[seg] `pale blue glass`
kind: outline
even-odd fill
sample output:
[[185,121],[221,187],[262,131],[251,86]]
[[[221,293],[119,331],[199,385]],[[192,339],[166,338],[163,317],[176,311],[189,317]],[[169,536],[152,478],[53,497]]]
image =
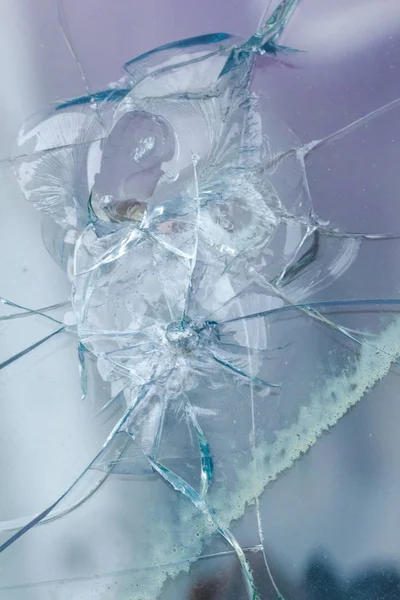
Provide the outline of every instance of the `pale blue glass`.
[[4,115],[1,178],[3,189],[0,377],[3,399],[0,440],[3,462],[0,471],[0,599],[20,600],[86,598],[137,600],[383,599],[397,598],[400,592],[400,553],[397,528],[398,455],[397,430],[397,381],[400,352],[397,180],[397,117],[400,107],[397,83],[400,11],[395,2],[336,2],[301,0],[233,5],[187,2],[183,8],[154,0],[139,10],[126,0],[111,8],[106,2],[81,4],[43,1],[36,8],[18,1],[4,20],[5,52],[11,54],[13,30],[31,51],[30,63],[20,50],[4,64]]

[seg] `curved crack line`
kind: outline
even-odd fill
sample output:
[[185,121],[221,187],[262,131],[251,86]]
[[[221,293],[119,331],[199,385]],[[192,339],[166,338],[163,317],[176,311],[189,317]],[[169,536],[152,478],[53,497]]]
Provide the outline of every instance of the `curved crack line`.
[[[15,521],[0,522],[0,531],[6,531],[18,529],[13,535],[0,545],[0,554],[20,538],[31,530],[35,526],[57,519],[71,512],[80,506],[98,490],[105,482],[116,466],[118,459],[124,452],[131,438],[129,433],[123,429],[128,420],[134,412],[142,403],[145,399],[153,381],[151,379],[146,385],[142,386],[136,398],[136,402],[131,405],[113,428],[103,445],[101,449],[90,463],[65,491],[48,507],[43,511],[34,517],[29,517]],[[126,435],[125,443],[119,448],[112,462],[107,462],[108,467],[89,488],[85,493],[70,505],[53,514],[51,514],[86,476],[95,466],[100,458],[120,433]],[[20,522],[28,520],[22,527]]]
[[[258,533],[263,559],[269,579],[276,593],[279,600],[285,600],[278,587],[271,571],[264,545],[264,537],[259,498],[257,497],[255,501],[257,526]],[[251,420],[252,428],[250,438],[250,444],[253,460],[255,459],[256,453],[256,424],[255,415],[254,392],[254,386],[253,381],[250,381],[250,398]],[[253,376],[253,371],[252,354],[250,350],[250,342],[248,329],[246,324],[244,328],[246,341],[248,359],[250,370],[250,375]],[[255,467],[257,472],[257,464]]]
[[247,379],[251,380],[253,382],[269,388],[277,389],[281,389],[281,384],[277,384],[269,382],[265,380],[254,375],[252,375],[228,361],[211,351],[210,354],[213,359],[220,365],[229,369],[235,373],[242,376]]
[[31,309],[0,296],[0,303],[22,310],[23,312],[0,316],[0,321],[11,320],[35,315],[43,317],[54,322],[58,324],[64,324],[59,320],[44,313],[59,309],[71,303],[67,301],[37,309]]
[[212,508],[208,506],[203,497],[199,495],[193,487],[189,485],[186,481],[163,465],[155,460],[144,452],[144,456],[146,457],[154,471],[167,483],[176,491],[180,493],[190,501],[212,524],[220,535],[231,545],[238,557],[244,577],[248,599],[251,600],[262,600],[257,592],[252,572],[242,548],[230,531],[230,530],[218,523],[217,516]]
[[201,470],[200,477],[201,483],[200,496],[204,499],[212,482],[214,470],[213,458],[210,445],[198,421],[189,398],[185,394],[185,400],[187,415],[191,423],[195,430],[201,459]]

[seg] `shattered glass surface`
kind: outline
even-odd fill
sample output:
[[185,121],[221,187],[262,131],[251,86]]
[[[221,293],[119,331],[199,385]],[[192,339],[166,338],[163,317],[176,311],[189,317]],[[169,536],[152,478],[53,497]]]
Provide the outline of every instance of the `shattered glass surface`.
[[[174,37],[166,34],[140,39],[149,21],[171,19],[156,0],[140,13],[125,0],[110,14],[106,3],[84,6],[44,0],[38,8],[39,30],[35,56],[60,56],[60,65],[47,89],[28,101],[24,95],[15,108],[15,143],[5,123],[0,172],[3,198],[0,318],[0,375],[3,401],[0,424],[0,598],[6,600],[67,600],[71,598],[128,600],[320,600],[388,600],[400,597],[398,391],[400,344],[398,161],[400,7],[390,0],[338,2],[307,0],[238,4],[236,8],[193,3],[190,27],[183,17]],[[23,30],[28,9],[21,0],[8,16],[9,29]],[[211,33],[217,24],[240,34]],[[4,111],[14,105],[11,94],[4,93]],[[131,18],[137,23],[137,45],[132,41]],[[17,86],[17,70],[8,76],[11,86]]]

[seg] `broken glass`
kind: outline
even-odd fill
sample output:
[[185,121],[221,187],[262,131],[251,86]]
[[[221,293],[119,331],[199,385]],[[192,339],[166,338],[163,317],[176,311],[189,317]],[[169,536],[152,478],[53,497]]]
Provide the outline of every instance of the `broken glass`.
[[[312,138],[302,131],[301,139],[273,107],[263,81],[265,69],[281,68],[291,82],[306,61],[304,47],[285,36],[312,4],[306,0],[285,0],[267,5],[258,28],[246,38],[223,33],[202,34],[158,47],[124,63],[124,76],[101,91],[93,91],[70,34],[64,5],[56,5],[60,31],[82,77],[83,94],[38,112],[21,126],[12,156],[3,160],[6,186],[12,170],[25,199],[41,213],[41,235],[45,249],[66,275],[62,283],[66,296],[37,305],[29,300],[29,282],[23,299],[2,291],[0,323],[4,343],[0,363],[4,389],[17,390],[13,408],[4,408],[3,435],[11,463],[14,452],[29,468],[22,493],[15,468],[8,465],[0,475],[5,492],[0,527],[0,569],[4,599],[88,597],[145,600],[176,598],[282,599],[318,597],[318,587],[341,598],[372,591],[369,581],[338,583],[335,570],[313,565],[303,586],[294,582],[296,569],[284,573],[293,554],[279,543],[269,552],[270,541],[280,535],[267,511],[274,492],[281,508],[281,519],[302,531],[301,514],[308,511],[306,499],[293,497],[307,483],[306,458],[322,456],[331,461],[326,442],[361,405],[372,402],[378,388],[397,375],[400,355],[397,266],[383,278],[389,244],[395,253],[400,235],[395,211],[389,205],[393,192],[387,182],[393,167],[399,93],[344,121],[332,116],[333,127]],[[32,558],[32,548],[38,546],[40,558],[53,551],[39,540],[53,526],[61,556],[50,569]],[[74,406],[71,421],[61,419],[60,390],[68,385],[67,364],[75,374],[75,395],[65,400]],[[34,493],[51,439],[55,449],[39,493]],[[14,570],[25,554],[31,567],[16,584]],[[37,380],[43,383],[44,400],[31,401],[29,389]],[[393,576],[382,599],[389,599],[398,579]],[[67,455],[75,445],[81,449],[72,462]],[[67,543],[62,540],[66,530],[74,530]],[[322,485],[329,488],[329,466]],[[298,482],[288,486],[288,473]],[[350,160],[353,168],[342,176]]]

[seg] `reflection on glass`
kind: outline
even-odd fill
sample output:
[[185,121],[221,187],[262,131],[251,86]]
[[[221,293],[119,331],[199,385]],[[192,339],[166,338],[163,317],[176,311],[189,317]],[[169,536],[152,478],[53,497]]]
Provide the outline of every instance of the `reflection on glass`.
[[[134,562],[125,591],[117,587],[114,597],[135,600],[166,598],[183,572],[204,568],[202,584],[195,583],[179,597],[244,599],[281,598],[371,598],[374,583],[365,579],[342,586],[332,566],[312,562],[307,576],[311,591],[294,591],[283,575],[269,564],[260,498],[270,482],[277,481],[385,377],[396,369],[400,354],[400,325],[397,295],[334,294],[338,281],[356,268],[364,250],[398,238],[400,231],[349,230],[328,220],[316,210],[308,175],[309,165],[324,153],[328,156],[343,143],[399,110],[398,99],[363,115],[325,137],[303,144],[288,126],[266,109],[265,99],[251,87],[256,66],[261,60],[294,61],[301,50],[281,44],[281,34],[300,9],[298,0],[283,0],[248,40],[221,33],[198,36],[162,46],[125,64],[126,76],[106,90],[62,102],[30,118],[21,129],[11,163],[24,195],[43,215],[42,235],[46,248],[71,279],[72,300],[36,309],[8,298],[1,298],[3,324],[44,322],[53,329],[1,361],[1,371],[62,335],[76,344],[82,401],[101,388],[103,401],[94,412],[110,424],[105,441],[89,463],[51,503],[31,515],[15,514],[2,520],[0,553],[11,552],[33,528],[67,515],[94,499],[112,478],[123,477],[149,487],[147,505],[135,509]],[[382,600],[389,599],[397,580],[394,573]],[[239,564],[240,579],[232,574]]]

